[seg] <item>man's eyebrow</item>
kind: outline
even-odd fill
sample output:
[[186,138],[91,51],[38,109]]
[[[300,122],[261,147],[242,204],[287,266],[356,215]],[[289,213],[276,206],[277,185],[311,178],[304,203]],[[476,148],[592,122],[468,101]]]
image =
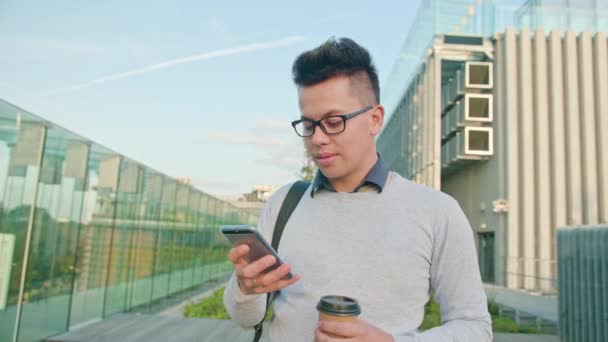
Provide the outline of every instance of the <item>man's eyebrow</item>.
[[[322,115],[320,119],[323,119],[329,116],[336,115],[341,115],[345,112],[344,111],[336,110],[337,109],[333,109],[326,112]],[[310,118],[305,116],[306,115],[301,115],[301,119],[303,119],[314,120]]]

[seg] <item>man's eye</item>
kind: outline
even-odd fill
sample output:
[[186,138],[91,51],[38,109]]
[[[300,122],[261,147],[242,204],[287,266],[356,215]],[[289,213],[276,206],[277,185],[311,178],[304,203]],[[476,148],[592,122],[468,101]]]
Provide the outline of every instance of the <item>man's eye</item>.
[[314,123],[310,121],[303,121],[303,125],[305,129],[312,129],[314,125]]
[[327,118],[323,121],[324,125],[333,127],[337,127],[341,125],[342,124],[342,120],[341,118],[333,117],[329,117],[331,118]]

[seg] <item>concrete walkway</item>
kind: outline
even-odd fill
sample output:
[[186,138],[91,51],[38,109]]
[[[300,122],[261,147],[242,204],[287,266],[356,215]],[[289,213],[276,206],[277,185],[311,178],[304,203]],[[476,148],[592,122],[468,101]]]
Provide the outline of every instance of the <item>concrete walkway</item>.
[[124,313],[120,313],[107,318],[101,321],[73,331],[46,339],[50,342],[138,342],[142,341],[149,342],[164,342],[168,341],[185,342],[218,342],[222,341],[251,342],[253,338],[253,330],[244,330],[230,321],[203,319],[195,319],[180,317]]
[[[244,330],[231,321],[204,319],[194,319],[181,317],[154,315],[132,314],[120,313],[80,329],[46,339],[50,342],[113,342],[117,341],[126,342],[164,342],[168,341],[185,342],[217,342],[221,341],[242,342],[251,342],[253,337],[253,330]],[[494,342],[558,342],[559,337],[551,335],[499,334],[495,334]],[[269,328],[265,328],[261,341],[268,342],[267,332]]]
[[[128,313],[120,313],[79,329],[50,338],[46,341],[59,342],[78,342],[82,341],[103,342],[123,341],[128,342],[144,341],[148,342],[175,341],[194,341],[205,342],[220,341],[251,342],[253,337],[253,331],[243,329],[231,321],[204,319],[193,319],[183,317],[183,308],[190,302],[197,301],[210,295],[223,285],[225,280],[209,284],[202,293],[179,303],[174,303],[168,308],[158,310],[156,314]],[[504,305],[521,310],[547,320],[557,319],[557,305],[556,298],[536,296],[521,292],[491,285],[484,285],[488,294],[488,298]],[[559,342],[559,337],[554,335],[514,334],[494,333],[494,342]],[[268,342],[267,334],[269,328],[265,328],[262,342]]]

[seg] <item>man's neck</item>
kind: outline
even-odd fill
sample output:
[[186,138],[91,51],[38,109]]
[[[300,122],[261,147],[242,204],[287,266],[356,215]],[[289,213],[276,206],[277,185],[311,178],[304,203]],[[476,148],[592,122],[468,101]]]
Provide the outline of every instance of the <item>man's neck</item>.
[[328,179],[329,184],[338,192],[352,192],[358,185],[362,183],[365,178],[370,171],[378,160],[378,157],[375,149],[373,155],[369,158],[367,158],[363,165],[356,174],[351,175],[351,177],[343,179]]

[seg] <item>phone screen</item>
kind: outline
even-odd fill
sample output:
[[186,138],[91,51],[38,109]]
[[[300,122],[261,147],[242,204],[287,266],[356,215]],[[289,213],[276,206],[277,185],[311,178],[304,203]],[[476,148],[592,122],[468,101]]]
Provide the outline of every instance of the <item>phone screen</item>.
[[[234,246],[245,244],[249,246],[250,251],[246,258],[247,262],[254,262],[267,255],[272,255],[276,258],[277,262],[272,266],[263,271],[262,273],[267,273],[277,268],[284,263],[282,261],[276,252],[257,230],[250,226],[222,226],[220,230],[224,237]],[[293,275],[290,273],[286,276],[289,280]]]

